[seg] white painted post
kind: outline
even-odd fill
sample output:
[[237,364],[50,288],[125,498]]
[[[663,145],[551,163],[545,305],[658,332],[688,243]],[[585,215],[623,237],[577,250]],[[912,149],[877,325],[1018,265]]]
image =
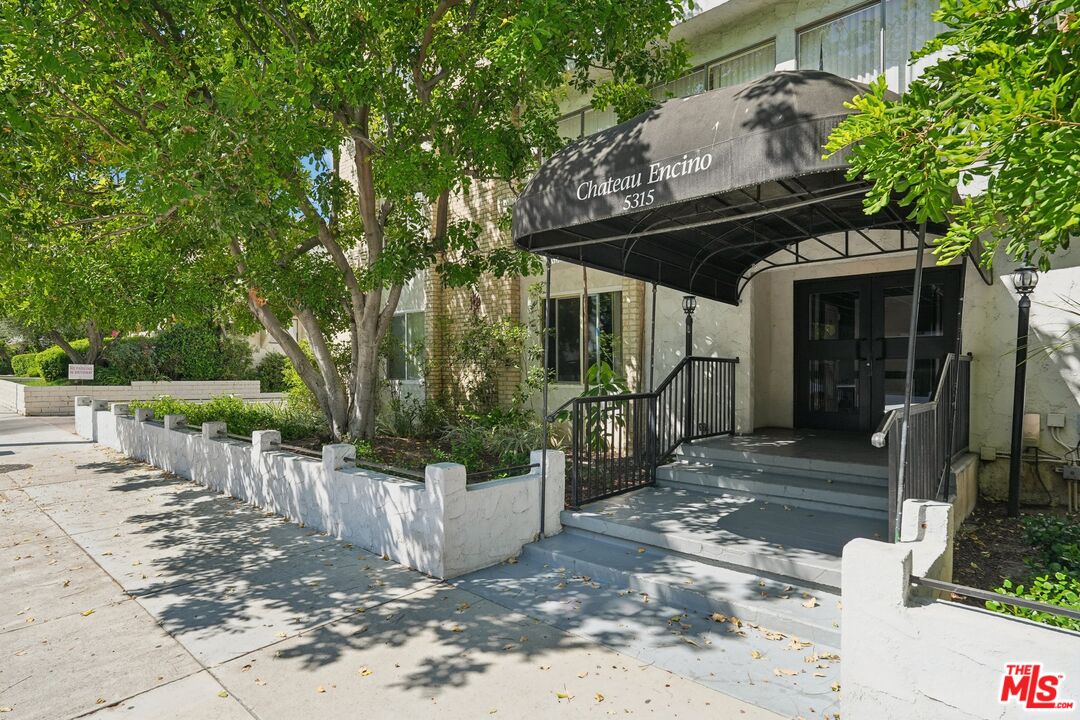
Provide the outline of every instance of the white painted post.
[[166,430],[179,430],[187,426],[186,416],[181,414],[167,414],[164,418],[164,426]]
[[205,440],[226,439],[227,435],[227,424],[224,422],[204,422],[202,425],[202,438]]
[[[547,483],[542,485],[544,496],[544,535],[548,537],[558,534],[562,531],[561,518],[561,512],[565,505],[565,473],[566,464],[565,453],[561,451],[548,450],[546,460]],[[544,451],[535,450],[530,453],[530,463],[540,465],[544,459]],[[539,472],[538,468],[533,472]]]
[[355,463],[356,455],[356,447],[347,443],[335,443],[337,444],[324,445],[322,449],[322,462],[324,471],[329,478],[334,472],[344,467],[348,463]]
[[145,408],[137,408],[135,411],[135,421],[139,423],[143,423],[154,419],[154,413],[152,409],[143,407]]
[[127,403],[111,403],[110,408],[113,415],[120,416],[125,416],[130,413],[129,404]]
[[453,573],[456,567],[467,565],[468,561],[464,556],[466,543],[464,534],[470,532],[482,532],[482,528],[463,526],[460,521],[464,515],[467,502],[466,497],[467,471],[464,465],[453,463],[436,463],[427,465],[425,469],[425,485],[429,500],[429,506],[433,516],[427,529],[430,543],[430,567],[417,567],[422,571],[439,578],[445,579]]
[[79,436],[87,440],[94,441],[94,422],[92,405],[93,399],[89,396],[76,396],[74,399],[74,408],[76,431]]
[[281,435],[279,431],[273,430],[260,430],[252,432],[252,445],[253,461],[258,463],[258,457],[264,453],[279,449],[281,444]]

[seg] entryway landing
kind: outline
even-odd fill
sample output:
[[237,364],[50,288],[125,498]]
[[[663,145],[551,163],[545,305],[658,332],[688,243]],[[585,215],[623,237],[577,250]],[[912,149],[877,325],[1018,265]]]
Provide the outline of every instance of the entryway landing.
[[719,461],[730,461],[803,471],[839,472],[848,475],[887,480],[888,468],[888,456],[884,449],[874,447],[866,433],[823,430],[795,430],[783,428],[761,428],[748,435],[721,436],[687,443],[678,449],[679,456],[706,458]]

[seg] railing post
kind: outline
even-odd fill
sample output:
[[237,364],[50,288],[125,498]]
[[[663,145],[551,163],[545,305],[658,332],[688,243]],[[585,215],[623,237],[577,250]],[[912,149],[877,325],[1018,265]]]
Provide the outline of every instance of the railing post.
[[582,461],[580,451],[580,447],[579,434],[581,407],[580,403],[574,401],[571,405],[572,410],[571,414],[572,426],[571,449],[573,457],[571,491],[572,505],[575,507],[580,507],[580,472]]
[[686,367],[686,380],[684,392],[685,413],[684,426],[682,436],[683,441],[693,438],[693,408],[692,404],[693,384],[693,373],[695,362],[693,358],[688,357]]
[[728,403],[729,403],[729,421],[730,425],[729,432],[730,435],[735,435],[736,431],[736,383],[738,356],[734,361],[727,363],[727,369],[730,375],[730,383]]

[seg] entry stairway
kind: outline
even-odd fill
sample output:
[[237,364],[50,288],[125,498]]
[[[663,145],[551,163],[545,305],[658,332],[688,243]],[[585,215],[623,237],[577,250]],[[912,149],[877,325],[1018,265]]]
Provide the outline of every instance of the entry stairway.
[[739,449],[745,439],[715,438],[682,445],[671,463],[658,469],[656,485],[562,512],[563,532],[527,546],[516,560],[457,579],[453,583],[510,608],[789,717],[818,717],[837,710],[839,676],[841,555],[844,544],[856,537],[884,538],[886,531],[886,468],[870,462],[860,463],[858,448],[837,460],[833,452],[808,454],[790,447],[778,453]]

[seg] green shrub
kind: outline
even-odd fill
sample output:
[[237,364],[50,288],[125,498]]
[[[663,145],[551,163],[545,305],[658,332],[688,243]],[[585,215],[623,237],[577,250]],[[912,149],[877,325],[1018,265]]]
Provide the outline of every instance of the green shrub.
[[[38,373],[42,379],[51,382],[67,378],[68,366],[71,362],[64,350],[57,345],[53,345],[37,354]],[[86,352],[89,348],[89,341],[85,339],[70,341],[71,348],[78,352]]]
[[[1058,572],[1034,579],[1028,587],[1021,585],[1015,587],[1011,581],[1005,579],[1002,586],[995,590],[1001,595],[1028,599],[1074,610],[1080,610],[1080,579]],[[1005,601],[988,601],[986,605],[987,609],[1059,627],[1080,631],[1080,621],[1059,615],[1022,608],[1010,605]]]
[[[299,410],[308,411],[317,411],[319,407],[314,395],[301,378],[290,360],[285,366],[282,373],[285,384],[285,391],[288,396],[289,405]],[[301,349],[311,362],[314,363],[314,356],[307,341],[302,341],[300,345]]]
[[256,368],[256,373],[260,383],[261,392],[286,392],[289,388],[285,375],[286,368],[291,366],[286,356],[280,353],[273,352],[267,354],[261,359]]
[[37,353],[31,352],[12,356],[11,361],[11,367],[13,374],[19,377],[39,377],[39,371],[37,361]]
[[1072,575],[1080,575],[1080,524],[1064,517],[1052,515],[1035,515],[1025,517],[1023,521],[1026,540],[1035,548],[1035,555],[1026,561],[1036,574],[1050,574],[1062,572]]
[[99,384],[126,385],[134,381],[158,380],[165,378],[154,361],[154,348],[151,338],[133,337],[119,340],[110,344],[103,354],[100,364],[95,373],[95,379]]
[[443,443],[447,448],[445,459],[465,465],[471,471],[478,471],[490,468],[523,464],[528,462],[530,451],[541,447],[543,443],[543,429],[539,419],[534,413],[523,409],[495,409],[486,413],[474,415],[466,415],[443,435]]
[[234,396],[218,396],[205,403],[188,402],[165,396],[152,401],[137,401],[130,404],[131,408],[148,407],[152,409],[156,418],[162,418],[168,414],[181,414],[186,416],[189,426],[197,427],[206,422],[218,421],[225,422],[229,433],[246,436],[256,430],[270,429],[280,431],[284,443],[328,439],[328,431],[321,413],[294,408],[282,403],[261,403],[245,404],[243,400]]
[[223,339],[213,327],[177,324],[168,327],[159,332],[154,340],[153,362],[162,374],[173,380],[202,380],[243,379],[253,376],[250,347],[243,339],[227,337]]

